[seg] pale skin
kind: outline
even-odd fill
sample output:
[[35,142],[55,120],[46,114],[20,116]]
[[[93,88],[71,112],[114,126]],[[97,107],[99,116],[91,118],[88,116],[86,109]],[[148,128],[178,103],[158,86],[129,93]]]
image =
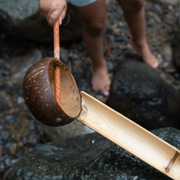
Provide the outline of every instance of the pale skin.
[[[83,37],[86,49],[92,60],[91,68],[92,78],[92,86],[94,91],[97,92],[99,89],[103,95],[108,96],[109,92],[110,84],[106,62],[104,55],[103,38],[103,33],[106,21],[106,5],[105,0],[97,0],[97,1],[87,6],[83,7],[76,7],[79,13],[81,18],[83,29]],[[148,43],[147,45],[146,34],[145,19],[144,10],[142,6],[144,0],[117,0],[124,12],[124,16],[128,24],[131,31],[133,37],[131,41],[131,45],[137,50],[142,57],[145,63],[149,64],[153,68],[158,68],[158,62],[157,60],[150,50]],[[61,23],[65,16],[67,8],[67,4],[65,0],[39,0],[39,6],[40,14],[46,18],[50,26],[53,26],[58,18],[61,25]]]

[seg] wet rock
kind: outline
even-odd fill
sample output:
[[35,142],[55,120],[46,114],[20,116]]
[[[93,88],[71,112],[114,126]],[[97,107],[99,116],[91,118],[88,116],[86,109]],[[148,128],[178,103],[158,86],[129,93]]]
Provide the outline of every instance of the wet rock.
[[163,61],[162,65],[164,66],[162,67],[168,68],[166,67],[170,66],[170,62],[168,61]]
[[12,115],[8,115],[7,117],[6,115],[5,122],[9,125],[13,125],[16,119],[17,118]]
[[180,46],[180,42],[179,44],[180,40],[180,27],[178,26],[175,32],[174,39],[173,37],[172,44],[173,58],[173,62],[175,67],[176,67],[179,72],[180,72],[180,52],[179,50]]
[[15,127],[15,130],[21,130],[23,126],[23,123],[22,122],[18,122]]
[[152,0],[155,2],[160,3],[164,5],[168,5],[177,6],[180,2],[180,0]]
[[0,124],[0,130],[4,129],[4,124]]
[[89,85],[87,81],[88,80],[81,78],[83,79],[77,78],[77,81],[75,78],[79,91],[85,90],[83,91],[85,91]]
[[[94,158],[94,157],[98,157],[104,150],[110,147],[113,143],[101,136],[93,133],[94,134],[86,135],[82,135],[74,139],[74,138],[69,139],[61,141],[57,141],[51,143],[46,145],[40,146],[37,147],[37,151],[34,153],[37,154],[41,151],[41,155],[46,157],[48,158],[44,158],[49,161],[47,166],[47,161],[45,161],[41,166],[41,162],[38,162],[36,164],[32,161],[29,162],[35,164],[32,166],[40,172],[41,172],[39,177],[39,175],[35,175],[34,173],[29,171],[30,173],[26,178],[30,177],[29,176],[33,177],[34,176],[37,180],[41,177],[43,180],[43,176],[49,174],[47,177],[51,179],[58,178],[62,179],[61,178],[61,171],[59,168],[62,167],[62,171],[65,173],[66,172],[72,174],[72,171],[76,171],[78,174],[78,171],[83,169],[85,165],[86,164],[90,163]],[[30,155],[32,159],[37,159],[41,160],[41,158],[34,158],[36,157],[34,155]],[[19,168],[19,174],[23,173],[23,169]],[[62,162],[62,158],[63,159],[67,162],[66,163]],[[59,169],[55,175],[54,172],[58,169]],[[8,178],[11,178],[11,175],[7,175]],[[53,163],[53,166],[48,166]],[[72,157],[75,157],[75,161],[73,160],[74,158]],[[26,166],[30,171],[29,167]],[[61,166],[61,162],[62,164],[64,166]],[[59,144],[55,145],[57,143],[56,142]],[[44,150],[45,154],[43,152]]]
[[51,141],[55,140],[66,139],[72,137],[73,137],[83,134],[87,134],[95,132],[88,127],[84,125],[76,120],[74,120],[74,121],[69,124],[68,124],[64,126],[54,127],[44,126],[44,130],[46,135]]
[[4,172],[5,166],[3,162],[0,162],[0,172]]
[[65,63],[68,67],[68,50],[62,47],[60,49],[60,60],[64,62],[62,63]]
[[172,52],[171,43],[165,43],[167,44],[163,44],[161,51],[161,54],[164,59],[169,62],[172,62],[173,57],[172,59],[173,53]]
[[15,143],[11,143],[10,146],[7,147],[7,153],[10,155],[15,155],[16,154],[17,144]]
[[[11,1],[1,1],[0,10],[0,17],[1,29],[9,35],[18,38],[20,38],[43,42],[49,42],[53,40],[53,28],[49,26],[45,18],[42,17],[39,13],[39,0],[32,0],[30,4],[28,0],[21,1],[19,0],[15,1],[17,2]],[[71,41],[79,39],[82,35],[81,25],[80,20],[80,18],[75,7],[69,4],[68,7],[67,15],[61,27],[61,32],[64,36],[61,36],[61,41]]]
[[17,98],[17,103],[20,104],[24,103],[25,101],[23,97],[19,96]]
[[[37,180],[44,179],[50,180],[55,179],[98,179],[102,180],[106,179],[123,180],[128,179],[159,180],[159,179],[168,180],[170,179],[128,152],[124,150],[120,147],[116,145],[113,145],[109,140],[96,133],[89,135],[83,135],[65,140],[48,143],[41,146],[36,147],[35,150],[30,153],[25,157],[9,169],[5,175],[3,180],[20,179],[24,179],[29,180],[33,178]],[[176,129],[172,128],[164,128],[151,131],[156,135],[174,146],[180,150],[180,131]]]
[[30,121],[28,125],[28,129],[32,131],[36,129],[35,122],[34,121]]
[[112,71],[114,68],[114,64],[111,62],[107,62],[108,71]]
[[10,76],[10,75],[9,71],[3,70],[2,73],[3,76],[6,77]]
[[0,140],[4,145],[6,143],[11,134],[11,131],[3,129],[3,130],[0,131]]
[[39,143],[40,141],[40,136],[34,133],[32,133],[27,137],[26,144],[33,147]]
[[11,59],[11,64],[12,68],[11,71],[12,74],[9,80],[16,86],[20,86],[18,85],[22,84],[25,74],[32,64],[33,64],[41,59],[42,59],[42,54],[40,50],[38,49],[23,49],[23,53],[22,51],[21,54]]
[[13,107],[13,105],[12,96],[4,90],[1,90],[0,93],[0,112],[2,112],[8,110]]
[[171,127],[180,128],[179,105],[178,101],[179,97],[179,93],[172,86],[162,79],[156,71],[146,64],[144,63],[129,60],[119,64],[117,74],[115,75],[111,85],[110,91],[110,95],[108,101],[108,105],[111,107],[142,126],[148,129],[155,129],[163,127]]
[[3,147],[1,143],[0,145],[0,157],[2,157],[3,149]]
[[8,157],[7,157],[4,162],[5,162],[6,167],[10,167],[11,163],[11,159]]
[[21,142],[23,138],[23,137],[27,137],[29,135],[29,131],[27,127],[29,122],[30,121],[26,118],[20,117],[19,116],[16,118],[16,122],[10,127],[12,132],[12,138],[17,144]]
[[21,157],[28,153],[28,148],[24,146],[19,146],[17,147],[16,156]]

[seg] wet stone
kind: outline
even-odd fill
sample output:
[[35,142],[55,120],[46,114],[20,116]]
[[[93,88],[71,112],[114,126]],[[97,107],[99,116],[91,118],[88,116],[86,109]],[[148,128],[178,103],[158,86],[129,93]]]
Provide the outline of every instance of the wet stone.
[[28,129],[33,131],[34,129],[35,131],[36,126],[35,125],[35,121],[30,121],[28,125]]
[[26,142],[27,144],[31,146],[34,146],[38,144],[40,140],[40,137],[37,135],[35,134],[31,134],[27,137]]
[[173,75],[176,79],[180,80],[180,73],[179,72],[175,72]]
[[13,104],[11,95],[9,94],[4,90],[3,90],[1,91],[0,92],[0,112],[5,111],[3,110],[8,110],[13,107]]
[[0,172],[4,172],[5,167],[4,163],[0,161]]
[[12,159],[11,162],[13,164],[17,163],[21,158],[15,158],[17,159]]
[[139,62],[133,61],[127,60],[129,61],[121,62],[117,67],[117,72],[114,77],[112,81],[110,91],[110,95],[108,99],[108,105],[125,116],[139,124],[147,129],[155,129],[163,127],[174,127],[180,130],[180,126],[179,103],[178,101],[179,97],[179,93],[173,86],[169,84],[163,79],[159,75],[156,71],[146,64]]
[[171,64],[167,61],[164,61],[163,64],[164,67],[167,67]]
[[27,146],[18,146],[17,148],[16,155],[20,160],[24,155],[28,154],[30,150],[29,149]]
[[5,122],[9,125],[13,125],[16,120],[16,119],[17,118],[12,115],[8,115],[7,117],[6,115]]
[[3,77],[4,75],[5,77],[10,76],[9,72],[5,70],[2,72]]
[[[114,144],[108,140],[97,133],[92,133],[94,134],[83,135],[68,139],[59,141],[50,142],[41,146],[37,146],[33,151],[28,154],[10,168],[4,176],[4,180],[11,180],[12,177],[16,179],[22,179],[31,180],[33,177],[37,180],[44,179],[48,180],[57,179],[62,179],[66,180],[73,179],[86,179],[91,180],[98,179],[102,180],[106,179],[121,180],[133,179],[154,180],[161,180],[159,179],[168,180],[170,179],[163,174],[131,154],[120,147]],[[160,128],[162,129],[153,130],[152,133],[179,149],[180,149],[180,131],[174,128]]]
[[178,24],[177,26],[174,37],[171,44],[172,44],[173,58],[173,63],[175,67],[176,67],[179,72],[180,72],[180,50],[179,52],[180,42],[179,44],[180,37],[179,32],[180,34],[180,27]]
[[15,155],[16,154],[17,144],[15,143],[11,143],[10,146],[7,147],[7,153],[10,155]]
[[114,64],[111,62],[107,62],[108,71],[112,71],[114,68]]
[[4,65],[5,67],[5,69],[10,70],[11,69],[11,65],[10,64],[6,62]]
[[[1,30],[2,28],[6,35],[7,33],[10,37],[11,36],[15,37],[19,39],[25,39],[42,42],[52,42],[53,38],[52,28],[48,25],[47,21],[41,16],[40,15],[38,9],[38,0],[33,0],[31,5],[28,0],[21,1],[17,0],[15,5],[13,1],[2,1],[1,4],[0,11],[1,9],[0,17],[0,21],[2,25]],[[71,19],[69,23],[66,15],[61,27],[61,31],[63,34],[61,40],[66,41],[74,41],[80,39],[82,35],[82,28],[81,26],[79,14],[77,12],[76,8],[70,4],[68,6],[68,14]],[[68,27],[67,25],[62,26],[65,22],[68,22]],[[8,19],[12,23],[6,23]]]
[[61,47],[60,50],[61,54],[60,55],[61,62],[62,61],[66,64],[68,65],[68,51],[64,48]]
[[10,167],[11,163],[11,162],[10,158],[6,158],[4,162],[5,162],[6,167]]
[[16,156],[20,157],[24,155],[26,151],[26,148],[22,146],[18,146],[17,149],[17,151]]
[[19,96],[18,95],[17,102],[19,104],[21,104],[25,102],[23,97]]
[[2,157],[3,149],[3,147],[1,143],[0,145],[0,157]]
[[1,64],[0,68],[2,68],[4,63],[5,63],[5,59],[0,58],[0,66]]
[[7,141],[11,134],[12,133],[8,130],[4,130],[4,129],[0,131],[0,140],[3,142]]
[[15,130],[19,130],[22,129],[23,125],[22,122],[18,122],[15,127]]
[[170,62],[172,61],[172,55],[173,57],[171,45],[170,43],[167,43],[163,45],[161,51],[161,53],[164,59]]
[[170,5],[173,6],[177,6],[180,2],[179,0],[152,0],[155,2],[159,3],[163,5],[165,5],[169,7]]
[[179,90],[179,85],[175,83],[174,83],[171,85],[175,88],[173,89]]
[[4,127],[4,125],[2,124],[0,124],[0,129],[1,131]]

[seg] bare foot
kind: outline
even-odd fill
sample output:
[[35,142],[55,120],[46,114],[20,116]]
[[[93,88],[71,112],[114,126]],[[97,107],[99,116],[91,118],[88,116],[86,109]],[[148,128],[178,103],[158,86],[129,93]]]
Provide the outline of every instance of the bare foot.
[[97,92],[99,90],[101,91],[104,96],[108,96],[109,95],[110,81],[108,74],[106,63],[102,63],[104,64],[98,66],[96,65],[91,64],[93,65],[91,65],[92,81],[92,86],[94,91]]
[[151,67],[155,69],[158,68],[159,63],[158,62],[158,61],[154,55],[152,53],[149,48],[148,44],[146,44],[142,47],[139,46],[135,44],[136,43],[132,40],[131,39],[131,44],[134,49],[142,56],[144,62],[151,66]]

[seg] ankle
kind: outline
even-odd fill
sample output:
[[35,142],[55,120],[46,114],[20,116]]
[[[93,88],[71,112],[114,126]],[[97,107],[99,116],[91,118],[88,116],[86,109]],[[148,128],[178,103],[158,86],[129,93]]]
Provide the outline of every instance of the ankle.
[[105,69],[106,68],[107,70],[107,65],[105,60],[98,62],[92,62],[91,66],[92,66],[93,69]]
[[146,48],[149,47],[147,43],[147,41],[143,40],[145,41],[136,41],[132,39],[132,41],[137,48],[140,49]]

